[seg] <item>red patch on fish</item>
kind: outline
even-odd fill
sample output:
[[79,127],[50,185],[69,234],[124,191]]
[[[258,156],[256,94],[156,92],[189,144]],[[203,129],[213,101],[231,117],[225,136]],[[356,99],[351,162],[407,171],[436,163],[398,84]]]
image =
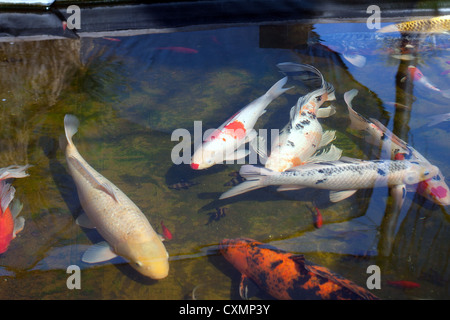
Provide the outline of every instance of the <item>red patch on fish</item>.
[[398,287],[406,289],[419,288],[420,286],[421,285],[415,282],[405,280],[401,280],[399,281],[387,281],[387,284],[392,285],[390,286]]
[[424,77],[422,73],[417,67],[411,66],[407,68],[411,76],[414,80],[419,80]]
[[2,213],[0,208],[0,254],[6,252],[13,237],[14,224],[14,220],[11,213],[9,208],[8,208],[3,212]]
[[444,198],[447,196],[447,190],[441,186],[436,187],[438,188],[431,188],[431,195],[434,197],[439,199]]
[[394,157],[394,160],[405,160],[405,154],[403,153],[396,153]]
[[190,163],[192,164],[190,165],[192,169],[197,170],[199,168],[199,164],[194,163]]
[[178,53],[189,54],[194,54],[198,53],[198,50],[190,48],[184,47],[172,46],[168,46],[170,47],[157,47],[156,50],[165,50],[174,52]]
[[235,139],[242,139],[244,138],[246,134],[246,130],[244,124],[238,120],[234,120],[234,121],[224,127],[226,133],[230,135]]
[[418,183],[417,188],[417,193],[422,194],[426,191],[429,186],[428,181],[432,180],[431,179],[427,179],[427,180],[422,181]]
[[161,221],[161,226],[164,238],[166,239],[164,240],[171,240],[173,237],[171,233],[168,228],[164,225],[163,221]]

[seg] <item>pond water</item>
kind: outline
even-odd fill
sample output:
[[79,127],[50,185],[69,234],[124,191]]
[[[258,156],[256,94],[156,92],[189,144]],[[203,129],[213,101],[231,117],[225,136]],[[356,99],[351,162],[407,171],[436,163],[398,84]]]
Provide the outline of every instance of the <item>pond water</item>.
[[[203,130],[216,127],[247,104],[263,94],[283,76],[275,65],[283,61],[314,65],[336,89],[336,115],[320,120],[324,130],[337,130],[335,144],[348,157],[374,159],[380,156],[379,149],[362,140],[362,134],[349,129],[349,116],[342,94],[356,87],[359,92],[353,103],[356,111],[368,118],[376,118],[421,153],[446,176],[450,176],[450,134],[448,121],[429,126],[429,117],[447,113],[450,99],[418,83],[401,81],[409,65],[416,65],[437,88],[449,89],[450,45],[448,36],[425,37],[413,58],[396,59],[395,46],[401,43],[399,34],[390,34],[380,38],[363,23],[291,23],[287,24],[226,26],[195,31],[57,40],[0,42],[0,103],[2,112],[0,168],[15,164],[32,164],[29,177],[15,180],[16,196],[24,205],[21,216],[25,218],[25,227],[11,243],[8,251],[0,255],[0,299],[147,299],[170,300],[191,299],[194,288],[196,300],[239,299],[240,273],[217,252],[217,245],[224,238],[246,237],[269,243],[286,251],[305,254],[306,259],[323,266],[365,287],[369,265],[378,265],[381,271],[381,289],[372,292],[382,299],[446,299],[450,298],[449,267],[450,218],[448,206],[441,206],[409,192],[399,215],[392,215],[387,188],[360,190],[354,196],[337,203],[327,202],[327,192],[310,189],[283,193],[266,188],[221,201],[218,196],[230,188],[231,173],[239,170],[239,164],[219,165],[200,171],[192,170],[188,164],[173,164],[171,150],[180,142],[171,140],[173,130],[183,128],[194,134],[194,121],[201,121]],[[162,233],[161,220],[174,237],[164,242],[170,257],[170,272],[167,278],[156,281],[142,277],[126,263],[112,261],[94,265],[81,262],[81,256],[88,246],[102,239],[96,231],[79,227],[74,221],[82,210],[58,140],[64,132],[63,118],[68,113],[76,115],[80,121],[79,131],[74,137],[74,143],[87,162],[127,194],[145,214],[156,231]],[[305,91],[296,87],[273,101],[255,128],[282,128],[288,120],[290,109]],[[81,267],[81,290],[69,290],[66,284],[70,264]],[[311,210],[311,198],[318,202],[323,218],[323,227],[316,230]],[[416,282],[421,287],[409,289],[390,286],[388,282],[401,280]],[[356,54],[364,56],[364,66],[353,65]],[[172,189],[179,182],[194,182],[189,188]],[[226,208],[224,216],[217,213],[219,208]],[[260,293],[255,299],[271,298]],[[409,107],[396,107],[395,102]]]

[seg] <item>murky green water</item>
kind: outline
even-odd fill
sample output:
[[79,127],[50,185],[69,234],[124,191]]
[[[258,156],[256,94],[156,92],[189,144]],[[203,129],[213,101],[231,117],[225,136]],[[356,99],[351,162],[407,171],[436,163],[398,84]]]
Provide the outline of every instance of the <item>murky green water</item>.
[[[173,165],[170,152],[179,141],[171,141],[171,133],[179,127],[193,131],[194,121],[202,121],[203,130],[216,127],[242,107],[264,93],[282,77],[275,64],[287,61],[312,64],[335,86],[337,114],[321,121],[324,129],[337,130],[335,145],[343,149],[346,156],[366,159],[378,156],[379,152],[361,139],[361,135],[348,129],[349,121],[343,93],[354,88],[360,91],[354,101],[355,109],[365,116],[379,119],[441,169],[444,175],[449,175],[450,135],[448,121],[426,128],[427,116],[447,113],[449,100],[433,92],[416,86],[410,94],[397,86],[396,78],[413,62],[436,86],[448,89],[450,75],[442,72],[450,68],[448,42],[419,53],[415,62],[395,59],[372,40],[356,40],[366,46],[367,63],[361,68],[352,65],[337,51],[344,40],[333,40],[336,32],[370,32],[364,24],[278,24],[122,37],[15,42],[0,42],[0,102],[2,113],[0,166],[31,163],[30,177],[14,181],[16,197],[24,203],[25,228],[0,257],[0,299],[155,299],[174,300],[190,298],[195,287],[197,299],[238,299],[239,274],[215,249],[222,238],[247,237],[272,244],[291,252],[304,253],[307,258],[365,287],[367,266],[375,264],[381,268],[382,289],[373,292],[383,299],[449,299],[449,210],[409,193],[398,218],[390,216],[388,192],[385,188],[358,191],[355,196],[334,205],[326,201],[327,193],[308,189],[297,193],[277,193],[269,188],[222,201],[217,200],[240,165],[218,165],[204,171],[194,171],[187,165]],[[101,237],[94,231],[80,228],[73,222],[81,208],[58,141],[63,132],[63,117],[67,112],[76,115],[82,123],[73,141],[89,163],[126,193],[143,211],[157,232],[161,232],[160,220],[172,231],[173,239],[164,243],[171,257],[169,277],[159,281],[144,279],[126,264],[86,265],[79,260],[83,251]],[[287,122],[290,108],[304,92],[294,88],[275,100],[257,123],[257,128],[281,128]],[[81,290],[69,290],[66,285],[68,265],[81,266]],[[325,226],[314,229],[310,206],[312,197],[320,203]],[[406,290],[389,286],[388,281],[406,280],[420,283],[420,288]],[[336,51],[306,44],[316,34]],[[181,180],[199,183],[187,189],[176,190],[168,188]],[[412,102],[412,110],[395,108],[389,102]],[[216,220],[216,208],[227,208],[226,215]],[[387,231],[394,221],[394,234]]]

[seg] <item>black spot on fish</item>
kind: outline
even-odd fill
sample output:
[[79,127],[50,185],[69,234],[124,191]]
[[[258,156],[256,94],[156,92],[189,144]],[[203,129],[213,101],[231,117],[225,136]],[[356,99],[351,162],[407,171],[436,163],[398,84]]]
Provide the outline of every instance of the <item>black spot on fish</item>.
[[378,168],[377,173],[382,176],[386,176],[386,172],[384,170],[380,169],[379,170]]
[[319,184],[325,182],[327,179],[326,178],[324,179],[317,180],[315,184]]
[[292,147],[296,146],[295,145],[294,142],[293,142],[289,140],[287,140],[287,144]]
[[303,129],[304,128],[303,125],[302,125],[299,123],[297,123],[295,127],[297,130]]
[[276,267],[282,263],[283,263],[283,260],[277,260],[273,262],[272,262],[270,266],[270,267],[272,270],[276,268]]
[[302,116],[306,116],[306,114],[304,111],[302,112],[301,113]]
[[300,123],[304,125],[306,125],[310,124],[310,120],[306,119],[305,119],[300,122]]
[[388,138],[388,136],[384,133],[382,133],[381,139],[382,141]]

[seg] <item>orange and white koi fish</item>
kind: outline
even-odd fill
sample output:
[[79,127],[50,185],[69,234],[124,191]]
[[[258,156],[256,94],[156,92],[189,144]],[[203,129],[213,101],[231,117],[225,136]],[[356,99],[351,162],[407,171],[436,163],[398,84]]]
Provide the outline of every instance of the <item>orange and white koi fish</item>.
[[[441,93],[444,97],[449,98],[450,98],[450,90],[442,90],[430,82],[428,78],[423,75],[423,73],[416,67],[411,65],[409,66],[408,67],[408,72],[407,77],[409,77],[414,81],[431,90],[434,91]],[[405,81],[406,77],[405,77],[401,79],[402,82]]]
[[394,24],[389,25],[377,30],[377,33],[402,32],[400,33],[424,33],[428,34],[435,33],[447,33],[450,29],[450,14],[445,16],[435,17],[431,18],[415,20]]
[[275,99],[290,88],[283,88],[289,78],[285,77],[273,85],[266,93],[243,108],[225,122],[204,140],[203,144],[195,151],[191,159],[191,169],[200,170],[208,168],[215,164],[219,164],[227,160],[237,160],[246,157],[250,151],[238,148],[256,137],[256,133],[253,129],[256,122],[261,115],[265,112],[265,108]]
[[[428,160],[416,150],[394,134],[376,119],[366,119],[360,114],[353,110],[352,103],[353,98],[357,95],[358,91],[354,89],[344,94],[344,99],[347,105],[351,122],[350,129],[365,131],[368,135],[367,141],[372,144],[377,146],[381,145],[388,148],[391,159],[400,160],[416,160],[430,164]],[[450,188],[445,182],[445,178],[439,169],[437,174],[426,180],[419,182],[417,186],[416,192],[422,196],[440,205],[450,205]],[[398,201],[400,207],[402,203],[402,199],[404,199],[406,190],[399,186],[390,191]]]
[[5,179],[14,178],[21,178],[29,175],[24,171],[30,166],[26,165],[27,166],[12,166],[0,169],[0,200],[1,204],[0,209],[0,254],[1,254],[7,251],[11,241],[15,238],[18,233],[23,230],[25,221],[24,217],[18,217],[19,214],[23,206],[17,199],[14,199],[15,190],[10,181],[6,181]]
[[[299,98],[297,104],[291,108],[289,121],[272,143],[270,156],[266,160],[265,167],[271,170],[281,172],[293,167],[307,163],[317,159],[313,157],[317,150],[329,144],[335,137],[335,131],[327,131],[323,132],[322,127],[318,120],[318,117],[327,117],[335,113],[334,107],[320,108],[325,101],[335,100],[335,90],[332,84],[325,82],[321,72],[313,66],[303,64],[287,63],[277,64],[284,74],[306,71],[313,73],[316,77],[320,79],[321,87]],[[328,153],[324,151],[321,155],[320,160],[337,160],[341,154],[341,150],[334,147]],[[264,157],[264,152],[259,149],[258,153]],[[259,145],[265,145],[263,142]]]
[[240,238],[236,239],[224,239],[219,244],[220,253],[241,273],[241,280],[239,291],[241,298],[248,299],[247,290],[250,283],[254,283],[262,290],[279,300],[310,300],[314,299],[331,300],[379,300],[376,296],[364,288],[324,267],[312,263],[306,260],[304,256],[282,251],[269,245],[251,239]]

